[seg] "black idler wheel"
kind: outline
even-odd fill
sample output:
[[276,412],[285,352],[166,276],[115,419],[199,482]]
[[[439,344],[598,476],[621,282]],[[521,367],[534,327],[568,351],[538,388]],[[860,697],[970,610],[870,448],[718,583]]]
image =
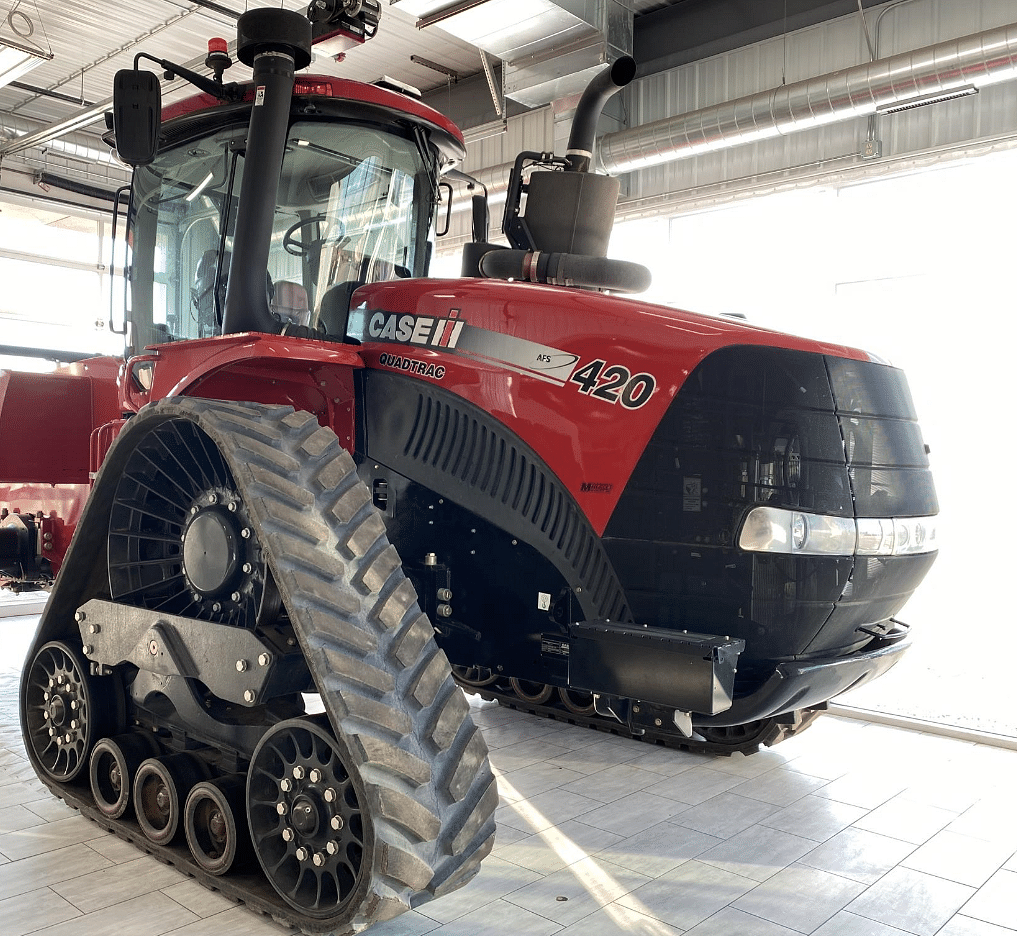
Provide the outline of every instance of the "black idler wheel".
[[723,748],[727,747],[734,751],[744,751],[748,745],[754,750],[760,745],[770,745],[779,740],[783,733],[784,729],[777,716],[766,718],[739,725],[718,727],[697,726],[695,730],[710,744],[712,752],[723,753]]
[[95,741],[114,728],[116,711],[113,681],[108,677],[92,677],[81,654],[64,641],[53,641],[40,648],[32,661],[23,689],[23,719],[26,737],[41,768],[48,778],[58,782],[72,781],[88,765],[90,752]]
[[595,714],[593,693],[561,686],[558,690],[560,700],[565,708],[570,712],[577,715],[590,717]]
[[373,829],[363,804],[366,796],[358,776],[332,734],[326,718],[316,717],[282,721],[267,732],[255,751],[248,777],[248,818],[258,860],[270,882],[287,903],[311,917],[332,917],[360,894],[367,882],[364,871],[373,865]]
[[554,691],[552,686],[531,681],[521,680],[512,676],[510,683],[513,690],[520,699],[532,704],[544,704],[550,699]]
[[142,762],[136,773],[133,786],[133,796],[138,823],[146,837],[155,844],[164,845],[171,843],[177,836],[181,828],[182,806],[192,786],[206,778],[207,774],[201,761],[189,754],[181,753],[158,758],[149,758]]
[[89,780],[96,806],[103,815],[110,819],[116,819],[123,815],[129,804],[133,781],[142,762],[156,753],[156,746],[150,735],[138,733],[131,733],[111,738],[104,738],[98,741],[92,751],[89,763]]
[[213,780],[199,782],[191,789],[184,807],[184,826],[186,839],[192,855],[202,869],[215,876],[226,874],[250,850],[245,803],[246,777],[238,774]]

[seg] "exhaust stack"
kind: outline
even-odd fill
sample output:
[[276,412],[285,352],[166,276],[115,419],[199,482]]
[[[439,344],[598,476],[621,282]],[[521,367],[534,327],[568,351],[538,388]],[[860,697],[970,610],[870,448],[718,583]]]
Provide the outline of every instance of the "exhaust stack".
[[[596,76],[586,88],[577,107],[564,159],[548,154],[522,153],[516,160],[510,181],[503,229],[510,242],[519,249],[582,255],[605,258],[621,184],[615,178],[590,172],[597,123],[607,101],[633,79],[636,69],[634,60],[626,55]],[[525,184],[521,181],[525,164],[555,168],[559,171],[533,171]],[[525,215],[520,216],[520,198],[524,190],[527,194]]]

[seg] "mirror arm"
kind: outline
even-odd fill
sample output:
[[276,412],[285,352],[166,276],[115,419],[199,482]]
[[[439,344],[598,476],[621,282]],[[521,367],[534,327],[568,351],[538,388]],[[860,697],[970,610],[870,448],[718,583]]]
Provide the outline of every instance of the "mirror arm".
[[134,66],[136,72],[139,68],[140,59],[144,58],[157,64],[164,70],[166,79],[178,77],[187,81],[199,89],[221,100],[239,100],[242,93],[237,83],[233,82],[225,84],[212,80],[189,69],[166,60],[155,57],[143,52],[138,52],[135,57]]

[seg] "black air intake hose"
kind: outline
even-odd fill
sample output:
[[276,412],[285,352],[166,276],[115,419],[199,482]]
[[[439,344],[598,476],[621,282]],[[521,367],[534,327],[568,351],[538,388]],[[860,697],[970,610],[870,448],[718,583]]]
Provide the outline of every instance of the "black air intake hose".
[[649,287],[651,280],[650,270],[640,264],[600,257],[563,253],[553,253],[507,249],[492,250],[481,257],[479,267],[482,275],[489,278],[509,279],[563,286],[575,286],[629,293],[640,293]]
[[575,113],[566,152],[566,157],[571,171],[588,172],[591,164],[598,120],[607,101],[616,93],[632,81],[636,72],[636,63],[630,56],[623,56],[593,79],[582,94]]

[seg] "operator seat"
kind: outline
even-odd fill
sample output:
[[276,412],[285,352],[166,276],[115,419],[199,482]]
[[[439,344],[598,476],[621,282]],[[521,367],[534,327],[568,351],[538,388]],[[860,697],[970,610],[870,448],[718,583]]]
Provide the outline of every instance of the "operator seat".
[[270,307],[271,311],[285,323],[303,326],[307,326],[310,318],[310,312],[307,291],[301,284],[289,281],[279,281],[274,284],[274,290]]

